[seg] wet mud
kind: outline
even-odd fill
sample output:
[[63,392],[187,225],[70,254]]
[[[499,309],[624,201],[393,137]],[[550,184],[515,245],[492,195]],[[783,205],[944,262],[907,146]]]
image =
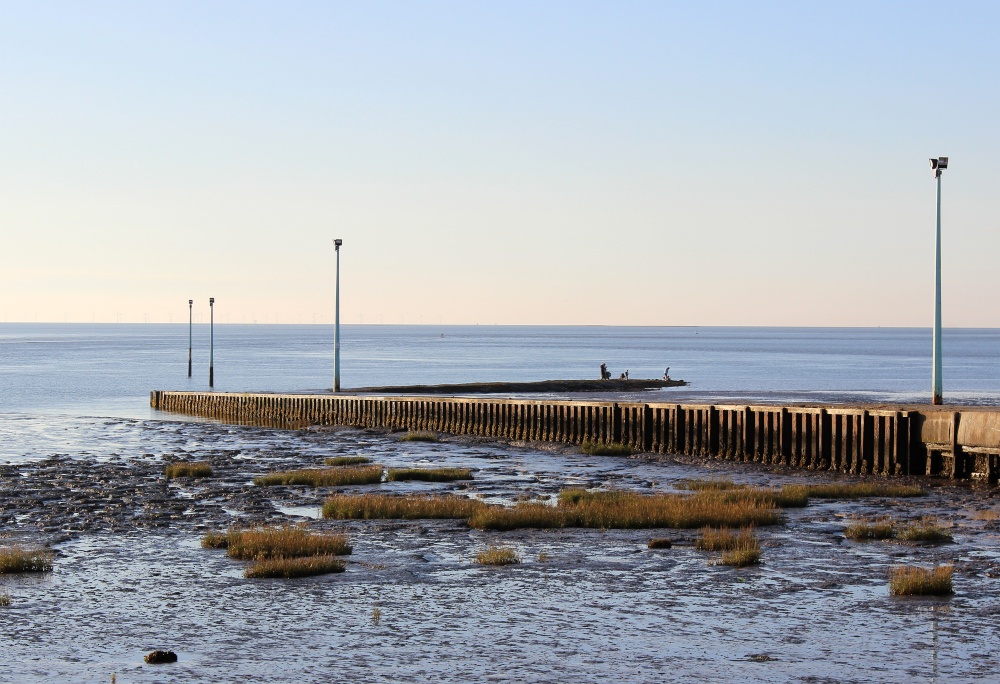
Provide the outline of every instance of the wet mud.
[[[396,434],[348,429],[287,431],[215,424],[49,416],[0,418],[0,543],[44,544],[56,551],[55,570],[42,576],[0,575],[0,592],[11,596],[11,606],[0,608],[0,682],[71,681],[165,682],[451,681],[595,681],[930,682],[995,681],[1000,673],[1000,502],[997,490],[931,483],[928,497],[819,502],[785,512],[786,524],[759,530],[764,564],[739,570],[716,565],[717,555],[694,549],[695,530],[567,530],[479,532],[458,521],[329,521],[318,518],[323,499],[333,491],[457,492],[499,502],[552,497],[566,485],[667,492],[688,478],[724,477],[754,485],[828,481],[834,478],[741,464],[670,458],[585,456],[569,448],[448,438],[440,443],[399,442]],[[243,579],[243,564],[198,544],[205,530],[283,521],[348,532],[355,547],[344,574],[289,580]],[[322,465],[324,457],[361,454],[389,467],[443,465],[474,468],[474,481],[457,483],[398,482],[345,488],[254,487],[252,477],[269,471]],[[933,515],[954,534],[954,543],[938,545],[844,539],[845,525],[856,515],[890,515],[899,522]],[[886,573],[895,564],[955,564],[954,596],[942,598],[889,597]],[[500,568],[475,565],[475,553],[496,542],[516,548],[523,563]],[[208,461],[215,472],[211,478],[166,480],[163,469],[174,460]],[[156,648],[176,651],[178,663],[148,666],[142,656]],[[672,538],[671,549],[649,550],[645,544],[652,536]]]

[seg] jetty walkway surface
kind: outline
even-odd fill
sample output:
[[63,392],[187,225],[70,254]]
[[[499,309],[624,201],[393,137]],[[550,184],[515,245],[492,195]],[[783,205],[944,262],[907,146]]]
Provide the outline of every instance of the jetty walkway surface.
[[983,407],[890,405],[725,405],[516,397],[377,394],[292,394],[153,391],[150,400],[153,409],[215,419],[224,422],[286,428],[333,425],[400,430],[425,430],[514,441],[545,441],[579,445],[584,441],[625,444],[635,451],[783,465],[806,470],[889,476],[927,476],[995,483],[1000,472],[1000,409]]
[[687,382],[679,380],[639,379],[611,379],[607,380],[555,380],[524,382],[497,382],[421,385],[392,386],[361,388],[347,390],[353,394],[447,394],[451,395],[476,394],[525,394],[623,392],[645,391],[675,387],[688,386]]

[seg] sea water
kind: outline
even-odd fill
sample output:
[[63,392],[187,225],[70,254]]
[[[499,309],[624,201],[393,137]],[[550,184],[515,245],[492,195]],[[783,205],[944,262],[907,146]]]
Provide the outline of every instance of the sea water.
[[[927,402],[931,384],[931,335],[928,329],[843,328],[440,326],[346,325],[342,327],[342,389],[391,385],[599,378],[599,365],[605,362],[615,378],[627,370],[630,378],[661,378],[668,366],[671,378],[687,380],[689,387],[641,394],[647,400],[773,402]],[[189,327],[176,324],[0,324],[0,413],[61,413],[147,418],[149,390],[208,390],[210,355],[214,363],[215,391],[328,391],[333,381],[333,327],[328,325],[216,325],[212,344],[209,326],[197,325],[191,332],[193,377],[188,378]],[[959,404],[1000,405],[1000,329],[948,329],[943,333],[945,402]]]

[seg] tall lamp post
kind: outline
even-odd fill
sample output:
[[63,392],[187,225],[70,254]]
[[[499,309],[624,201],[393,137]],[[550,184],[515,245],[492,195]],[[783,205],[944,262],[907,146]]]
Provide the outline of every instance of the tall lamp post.
[[335,308],[335,358],[334,381],[333,392],[340,392],[340,316],[339,255],[339,251],[342,244],[342,239],[334,239],[334,243],[336,254],[336,285]]
[[930,165],[937,181],[936,245],[935,252],[935,301],[933,337],[932,404],[939,405],[943,404],[941,347],[942,341],[941,297],[941,177],[944,169],[948,168],[948,157],[930,158]]
[[188,377],[192,378],[192,339],[193,317],[193,300],[189,299],[189,347],[188,370]]
[[210,297],[210,363],[209,386],[214,388],[214,297]]

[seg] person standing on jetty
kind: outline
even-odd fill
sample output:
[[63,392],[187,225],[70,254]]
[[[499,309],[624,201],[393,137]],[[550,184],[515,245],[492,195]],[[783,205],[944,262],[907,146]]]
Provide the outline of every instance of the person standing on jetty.
[[601,380],[606,380],[610,379],[610,373],[607,369],[606,363],[602,363],[600,366],[600,370]]

